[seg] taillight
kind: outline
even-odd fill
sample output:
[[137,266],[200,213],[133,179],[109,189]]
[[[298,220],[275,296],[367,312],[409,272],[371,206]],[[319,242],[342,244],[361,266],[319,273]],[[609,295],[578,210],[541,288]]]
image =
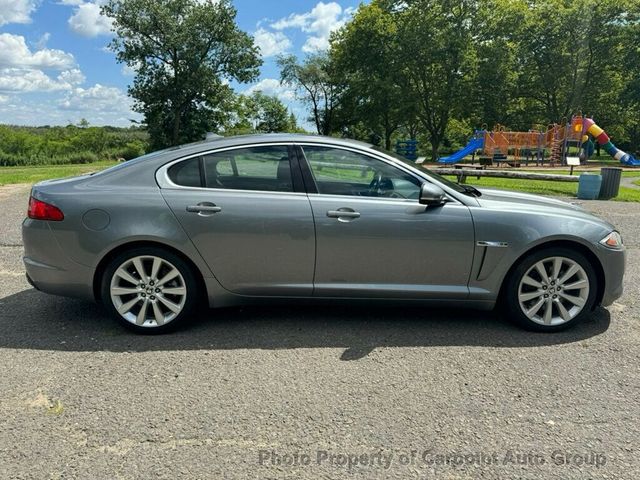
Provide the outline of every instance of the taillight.
[[59,208],[34,198],[30,196],[28,209],[27,213],[29,218],[38,220],[59,221],[64,220],[64,214]]

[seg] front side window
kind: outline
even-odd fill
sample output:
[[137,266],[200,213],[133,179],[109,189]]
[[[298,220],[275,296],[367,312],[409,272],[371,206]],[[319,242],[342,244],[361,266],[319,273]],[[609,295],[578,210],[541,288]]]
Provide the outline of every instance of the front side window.
[[375,158],[355,152],[334,147],[314,146],[304,146],[305,156],[309,164],[320,194],[345,195],[355,196],[418,199],[421,182],[411,175],[395,167]]
[[196,157],[177,163],[169,168],[168,175],[172,182],[180,186],[231,189],[290,192],[294,191],[290,164],[287,146],[262,146],[230,150],[208,154],[201,157]]

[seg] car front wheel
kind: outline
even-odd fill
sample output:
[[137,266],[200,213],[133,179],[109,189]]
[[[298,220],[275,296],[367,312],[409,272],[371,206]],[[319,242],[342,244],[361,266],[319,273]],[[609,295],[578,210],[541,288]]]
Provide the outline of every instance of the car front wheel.
[[102,284],[102,299],[114,318],[126,327],[138,333],[149,334],[163,333],[175,329],[192,315],[197,303],[197,283],[189,265],[177,255],[159,248],[152,247],[131,249],[118,255],[110,263],[104,273]]
[[506,303],[509,318],[529,330],[549,332],[561,330],[577,323],[587,315],[593,308],[597,292],[597,277],[592,265],[582,254],[567,248],[551,248],[535,252],[525,258],[518,264],[507,282],[506,289]]

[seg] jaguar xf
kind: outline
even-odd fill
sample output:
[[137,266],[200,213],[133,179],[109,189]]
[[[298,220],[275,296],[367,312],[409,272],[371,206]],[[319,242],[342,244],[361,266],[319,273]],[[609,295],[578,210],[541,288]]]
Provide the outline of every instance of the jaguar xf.
[[152,153],[93,174],[38,183],[32,188],[27,217],[23,223],[24,261],[29,282],[39,291],[100,301],[116,320],[138,333],[161,333],[183,325],[203,305],[213,308],[263,302],[388,302],[492,309],[499,306],[509,318],[528,329],[552,333],[578,323],[598,305],[608,306],[621,295],[626,252],[620,235],[612,225],[569,203],[539,196],[460,185],[372,145],[349,140],[307,135],[272,134],[218,138]]

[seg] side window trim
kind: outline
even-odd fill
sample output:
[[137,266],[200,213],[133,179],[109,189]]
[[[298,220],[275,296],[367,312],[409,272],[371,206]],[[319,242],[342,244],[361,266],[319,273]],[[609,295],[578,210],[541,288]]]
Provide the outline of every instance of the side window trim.
[[295,148],[296,159],[299,163],[299,165],[305,189],[308,194],[317,194],[319,191],[316,183],[312,173],[310,167],[309,163],[305,155],[304,150],[302,146],[296,143]]
[[[157,169],[155,174],[156,180],[160,188],[177,189],[204,190],[225,190],[229,192],[255,192],[289,194],[306,194],[299,161],[295,151],[293,142],[278,142],[276,143],[259,143],[233,146],[209,150],[193,154],[178,158],[166,163]],[[275,190],[250,189],[232,188],[224,188],[216,186],[207,186],[206,163],[205,158],[209,155],[214,155],[220,153],[261,147],[285,147],[291,176],[292,190],[283,191]],[[182,185],[174,182],[169,175],[169,170],[176,165],[194,160],[198,162],[199,186]],[[230,158],[230,165],[234,175],[238,175],[238,168],[235,162],[235,158]]]

